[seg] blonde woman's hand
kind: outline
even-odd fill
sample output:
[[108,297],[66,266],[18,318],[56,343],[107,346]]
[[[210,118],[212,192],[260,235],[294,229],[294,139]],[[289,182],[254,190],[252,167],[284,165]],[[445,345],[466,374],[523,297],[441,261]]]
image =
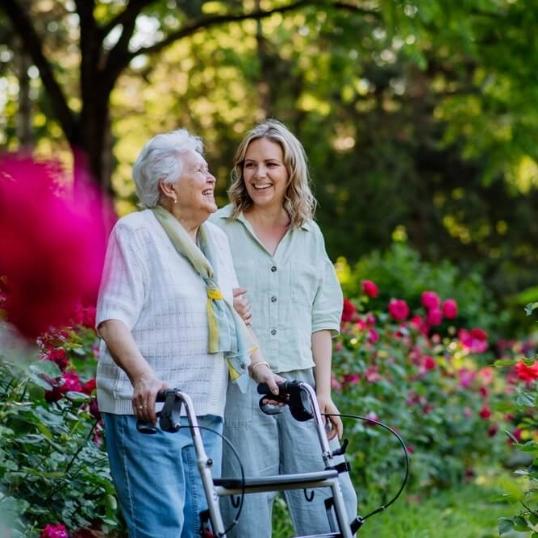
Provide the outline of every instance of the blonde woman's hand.
[[245,288],[233,288],[233,305],[234,309],[240,316],[243,320],[247,326],[251,326],[252,320],[252,314],[250,308],[249,302],[246,296],[248,290]]
[[[337,436],[340,440],[343,435],[343,424],[341,418],[338,416],[331,416],[329,417],[324,417],[325,422],[331,424],[327,434],[328,439],[331,440]],[[336,406],[333,402],[330,396],[317,396],[318,402],[321,415],[330,414],[338,415],[339,412]]]

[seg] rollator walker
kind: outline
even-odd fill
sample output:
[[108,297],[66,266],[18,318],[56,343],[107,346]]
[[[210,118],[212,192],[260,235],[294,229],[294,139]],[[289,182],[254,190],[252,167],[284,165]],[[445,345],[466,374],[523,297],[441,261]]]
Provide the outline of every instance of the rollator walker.
[[[206,454],[192,401],[188,395],[179,389],[170,389],[160,392],[157,397],[157,401],[164,401],[164,406],[158,415],[161,429],[166,432],[177,432],[180,426],[180,407],[184,405],[197,458],[197,466],[200,473],[209,509],[201,514],[202,524],[201,536],[205,538],[226,538],[226,532],[219,505],[219,498],[225,496],[241,496],[254,493],[303,489],[330,488],[331,494],[325,501],[325,507],[331,532],[306,536],[298,536],[294,538],[352,538],[362,524],[363,518],[353,515],[353,521],[347,514],[337,472],[333,465],[333,457],[338,454],[331,451],[314,389],[305,382],[289,381],[279,384],[280,394],[276,396],[272,395],[266,384],[259,384],[258,391],[261,395],[260,408],[268,414],[275,414],[283,410],[274,401],[278,401],[288,405],[293,417],[300,421],[313,419],[317,430],[325,470],[316,472],[256,477],[226,477],[213,479],[211,472],[213,461]],[[139,424],[139,431],[153,434],[156,430],[154,426]]]

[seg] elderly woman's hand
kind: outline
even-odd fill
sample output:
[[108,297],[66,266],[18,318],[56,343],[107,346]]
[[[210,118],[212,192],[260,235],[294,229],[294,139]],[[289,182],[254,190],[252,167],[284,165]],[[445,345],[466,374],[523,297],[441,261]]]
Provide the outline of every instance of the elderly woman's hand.
[[147,423],[156,424],[157,420],[155,406],[157,393],[161,390],[168,388],[168,385],[152,374],[145,374],[134,380],[133,385],[134,390],[132,400],[132,404],[134,412],[138,419]]
[[257,361],[250,365],[250,369],[251,377],[258,383],[265,383],[269,386],[270,392],[276,395],[279,391],[277,383],[281,383],[285,381],[285,379],[277,374],[273,373],[268,363],[264,361]]
[[245,295],[249,291],[245,288],[233,288],[233,305],[234,309],[241,317],[247,326],[250,326],[252,322],[252,314],[250,310],[249,302]]

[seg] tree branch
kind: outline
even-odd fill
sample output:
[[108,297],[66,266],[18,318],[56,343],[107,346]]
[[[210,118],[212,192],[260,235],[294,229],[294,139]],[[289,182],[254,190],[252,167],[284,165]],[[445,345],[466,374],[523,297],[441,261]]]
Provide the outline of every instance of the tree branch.
[[55,114],[69,143],[77,145],[79,141],[75,139],[77,136],[76,119],[68,105],[62,90],[55,77],[51,66],[44,55],[42,47],[42,40],[34,28],[28,15],[17,0],[2,0],[0,6],[4,11],[21,38],[22,44],[40,73],[41,79],[55,111]]

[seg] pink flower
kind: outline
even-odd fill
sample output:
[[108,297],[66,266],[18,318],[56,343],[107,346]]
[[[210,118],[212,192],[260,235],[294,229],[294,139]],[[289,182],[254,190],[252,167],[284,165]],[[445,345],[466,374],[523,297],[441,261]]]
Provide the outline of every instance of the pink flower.
[[43,356],[43,360],[48,360],[55,363],[63,372],[69,364],[69,358],[65,349],[61,348],[57,348],[55,349],[51,349]]
[[70,538],[66,528],[63,524],[55,524],[57,525],[47,524],[40,535],[40,538]]
[[4,307],[7,319],[24,337],[33,340],[52,325],[62,326],[67,324],[78,300],[82,299],[94,302],[100,281],[108,232],[103,227],[104,205],[95,188],[82,184],[77,187],[76,197],[66,195],[66,188],[70,183],[57,163],[40,163],[21,156],[0,156],[0,274],[5,275],[8,289]]
[[421,296],[421,303],[426,310],[431,310],[440,307],[441,302],[439,296],[435,292],[429,291],[424,291]]
[[88,381],[82,385],[81,390],[84,393],[90,395],[93,393],[96,388],[96,380],[97,379],[93,378]]
[[389,313],[392,318],[397,321],[403,321],[408,317],[409,313],[409,308],[405,301],[400,299],[391,299],[388,306]]
[[424,356],[423,359],[423,366],[425,370],[430,370],[435,369],[436,365],[436,362],[433,357],[429,356]]
[[366,380],[370,383],[375,383],[381,380],[381,377],[376,366],[371,366],[369,367],[368,367],[364,375]]
[[443,314],[439,308],[433,308],[429,310],[428,311],[426,315],[426,321],[429,326],[435,326],[441,324],[443,318]]
[[379,418],[376,413],[372,411],[367,414],[365,418],[367,419],[365,423],[367,427],[368,426],[375,426],[375,422],[372,421],[374,421],[379,422]]
[[368,343],[373,344],[377,343],[379,340],[379,336],[378,332],[374,329],[368,329]]
[[365,295],[369,297],[374,298],[378,297],[379,293],[379,291],[378,287],[373,281],[369,280],[366,280],[362,281],[362,290]]
[[464,329],[460,329],[458,335],[463,346],[473,353],[480,353],[485,352],[488,346],[487,339],[487,333],[482,329],[478,328],[474,328],[470,330]]
[[64,372],[62,376],[53,380],[48,380],[51,384],[53,388],[45,392],[45,398],[49,403],[58,401],[64,397],[67,392],[81,392],[82,389],[79,377],[77,373],[73,371]]
[[492,423],[488,428],[487,433],[489,437],[491,437],[495,436],[497,432],[499,427],[497,423]]
[[448,299],[443,302],[442,309],[443,314],[446,319],[455,319],[458,313],[458,307],[456,301],[452,299]]
[[344,322],[348,322],[352,320],[355,316],[357,312],[355,307],[353,303],[348,299],[344,298],[342,315],[341,317],[341,321]]
[[492,413],[490,409],[487,405],[484,405],[481,409],[479,413],[479,416],[484,419],[487,420],[491,418],[492,414]]

